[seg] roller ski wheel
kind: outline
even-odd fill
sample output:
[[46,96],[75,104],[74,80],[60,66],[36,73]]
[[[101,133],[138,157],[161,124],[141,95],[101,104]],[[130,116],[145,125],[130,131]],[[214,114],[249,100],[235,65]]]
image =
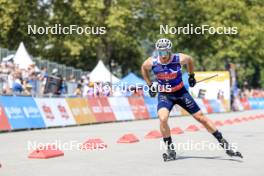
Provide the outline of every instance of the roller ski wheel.
[[163,156],[162,154],[164,162],[166,162],[168,159],[168,155],[165,153],[163,153]]
[[163,158],[164,162],[172,160],[176,160],[176,152],[173,150],[168,150],[168,152],[167,153],[163,153],[162,157],[163,155]]
[[229,143],[223,138],[220,142],[220,144],[225,150],[227,155],[231,157],[238,157],[243,158],[242,154],[238,151],[237,151],[230,147]]

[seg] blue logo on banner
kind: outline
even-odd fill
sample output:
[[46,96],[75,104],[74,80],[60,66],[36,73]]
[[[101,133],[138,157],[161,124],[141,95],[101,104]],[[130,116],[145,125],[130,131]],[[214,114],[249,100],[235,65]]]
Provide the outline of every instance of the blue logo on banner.
[[27,119],[30,125],[30,128],[41,128],[45,127],[45,122],[44,122],[40,112],[33,98],[31,97],[17,97],[17,100],[19,104],[20,104]]
[[40,128],[45,127],[44,121],[43,120],[37,107],[35,102],[32,97],[20,97],[4,96],[0,96],[0,101],[2,105],[3,106],[9,121],[13,129],[36,128]]
[[153,118],[157,118],[158,114],[157,116],[157,105],[158,103],[157,98],[145,97],[144,96],[144,101],[149,113],[152,119]]
[[8,118],[10,124],[13,130],[14,129],[19,129],[30,128],[30,126],[23,112],[23,109],[19,105],[17,102],[17,97],[0,96],[0,101],[2,105],[4,108],[6,114]]

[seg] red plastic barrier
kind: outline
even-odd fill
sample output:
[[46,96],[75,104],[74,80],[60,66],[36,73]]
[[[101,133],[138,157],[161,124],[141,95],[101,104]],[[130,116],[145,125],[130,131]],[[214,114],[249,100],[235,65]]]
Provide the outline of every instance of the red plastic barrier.
[[260,115],[259,113],[257,116],[256,114],[256,119],[261,119],[262,117],[261,113]]
[[242,121],[241,122],[240,118],[236,118],[232,121],[235,123],[241,123]]
[[29,154],[28,158],[41,159],[45,159],[61,156],[65,155],[64,154],[64,152],[58,149],[56,146],[52,145],[47,145],[49,146],[44,146],[40,148],[35,150],[31,153]]
[[10,123],[9,125],[8,119],[4,111],[4,109],[0,104],[0,131],[10,130],[11,128]]
[[80,146],[81,149],[83,150],[87,150],[87,149],[91,150],[96,149],[103,149],[107,148],[107,145],[99,138],[95,138],[93,139],[89,139]]
[[129,97],[128,100],[131,107],[133,113],[136,119],[149,119],[150,117],[150,115],[145,104],[143,97]]
[[226,120],[222,123],[225,125],[232,125],[233,123],[233,121],[229,119]]
[[91,108],[92,111],[95,116],[97,122],[101,122],[116,121],[116,119],[111,107],[106,97],[101,97],[99,98],[94,98],[88,99],[88,103]]
[[145,136],[145,139],[152,139],[161,138],[162,136],[162,135],[159,131],[155,130],[151,131]]
[[248,118],[246,117],[242,117],[241,120],[247,122],[248,120]]
[[215,126],[223,126],[224,124],[220,121],[216,121],[214,122]]
[[248,119],[251,120],[255,120],[256,118],[256,117],[252,115],[251,117],[250,115]]
[[191,125],[189,126],[184,130],[186,131],[193,132],[201,130],[195,125]]
[[126,134],[122,136],[122,137],[118,139],[117,143],[132,143],[139,142],[139,140],[134,134],[130,133],[128,134]]
[[206,128],[202,125],[198,126],[201,128],[199,129],[203,129]]
[[171,129],[171,134],[177,134],[175,135],[180,134],[184,133],[185,132],[181,129],[182,128],[176,127]]

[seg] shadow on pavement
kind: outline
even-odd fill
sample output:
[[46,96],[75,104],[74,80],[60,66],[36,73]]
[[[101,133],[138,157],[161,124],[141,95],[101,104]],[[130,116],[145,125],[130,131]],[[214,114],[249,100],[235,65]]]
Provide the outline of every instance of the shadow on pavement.
[[205,157],[201,156],[178,156],[176,160],[167,160],[170,161],[182,160],[187,159],[202,159],[217,160],[224,160],[229,161],[238,162],[242,163],[243,161],[241,159],[231,158],[224,158],[220,156]]

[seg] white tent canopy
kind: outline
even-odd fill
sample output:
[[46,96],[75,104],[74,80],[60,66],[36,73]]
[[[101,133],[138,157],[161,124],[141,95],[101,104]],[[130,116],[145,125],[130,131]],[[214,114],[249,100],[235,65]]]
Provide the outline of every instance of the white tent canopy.
[[96,66],[91,72],[89,76],[91,81],[94,82],[111,82],[110,78],[111,80],[112,78],[112,83],[116,83],[119,82],[119,79],[111,73],[110,72],[106,67],[102,61],[103,60],[99,60],[98,64]]
[[15,64],[16,64],[20,67],[19,68],[23,69],[27,69],[30,65],[34,64],[24,45],[23,42],[21,42],[17,51],[16,52],[16,53],[13,59]]
[[9,55],[3,58],[2,60],[3,62],[7,62],[13,59],[14,58],[14,54],[10,54],[12,55]]

